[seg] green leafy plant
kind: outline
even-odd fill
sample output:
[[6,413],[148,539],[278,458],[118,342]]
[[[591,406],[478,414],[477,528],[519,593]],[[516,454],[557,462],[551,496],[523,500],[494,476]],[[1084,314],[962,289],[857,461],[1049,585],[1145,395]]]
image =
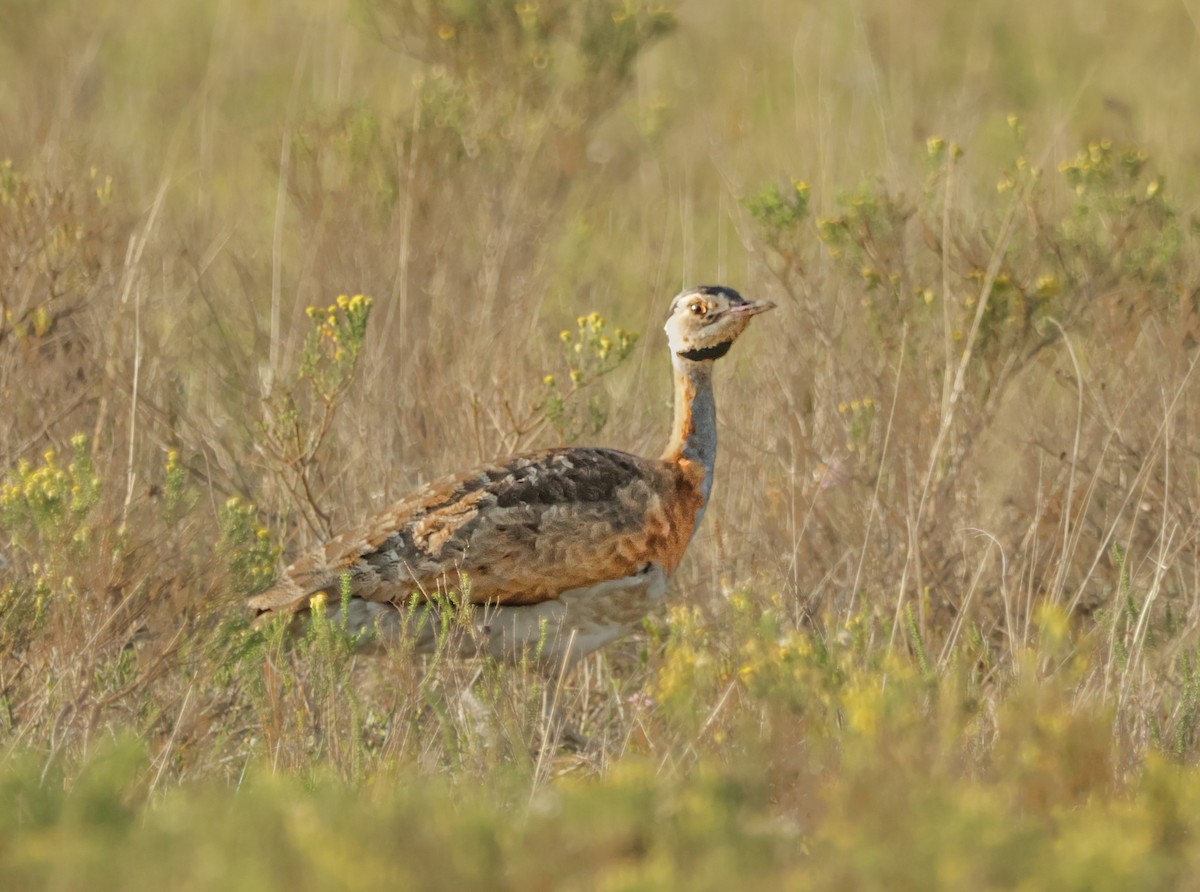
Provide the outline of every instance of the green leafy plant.
[[310,307],[305,311],[309,325],[294,378],[277,386],[265,405],[267,417],[263,424],[264,450],[279,478],[306,520],[327,536],[331,535],[329,514],[321,505],[319,480],[318,457],[333,428],[334,420],[354,379],[365,340],[373,299],[364,295],[342,296],[326,308]]
[[238,497],[232,497],[222,506],[220,520],[221,538],[219,548],[229,569],[232,589],[242,596],[249,596],[262,590],[274,580],[281,548],[273,543],[269,529],[260,522],[256,506],[244,502]]

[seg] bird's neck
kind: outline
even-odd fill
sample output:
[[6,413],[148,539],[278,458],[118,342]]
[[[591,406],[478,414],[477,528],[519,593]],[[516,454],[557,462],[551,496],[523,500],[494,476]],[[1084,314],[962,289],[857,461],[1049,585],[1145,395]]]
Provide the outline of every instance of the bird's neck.
[[662,460],[676,462],[687,460],[700,463],[705,469],[702,491],[705,502],[710,494],[717,451],[716,411],[712,380],[713,361],[695,361],[673,354],[674,380],[674,417],[670,440]]

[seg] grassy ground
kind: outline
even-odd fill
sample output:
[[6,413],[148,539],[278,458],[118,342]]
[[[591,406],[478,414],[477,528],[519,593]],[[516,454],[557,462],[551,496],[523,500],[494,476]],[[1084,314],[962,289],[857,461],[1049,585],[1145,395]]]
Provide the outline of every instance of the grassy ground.
[[[381,886],[552,888],[1186,888],[1200,861],[1200,576],[1197,346],[1200,342],[1198,9],[1185,2],[796,4],[331,0],[289,4],[0,0],[0,672],[0,877],[5,888],[377,888]],[[335,624],[318,619],[302,641],[250,627],[241,605],[289,557],[428,479],[479,460],[557,442],[594,442],[651,454],[662,446],[671,398],[660,326],[669,297],[690,282],[721,282],[782,305],[720,367],[722,450],[713,502],[661,616],[556,684],[513,668],[359,652]],[[546,705],[595,742],[574,754],[547,743]]]

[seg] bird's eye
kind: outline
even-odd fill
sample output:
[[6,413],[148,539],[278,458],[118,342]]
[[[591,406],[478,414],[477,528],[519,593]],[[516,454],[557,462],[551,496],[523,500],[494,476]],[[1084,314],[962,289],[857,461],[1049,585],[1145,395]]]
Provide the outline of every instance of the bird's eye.
[[704,314],[705,310],[704,305],[699,302],[695,302],[689,305],[689,311],[694,315],[698,316]]

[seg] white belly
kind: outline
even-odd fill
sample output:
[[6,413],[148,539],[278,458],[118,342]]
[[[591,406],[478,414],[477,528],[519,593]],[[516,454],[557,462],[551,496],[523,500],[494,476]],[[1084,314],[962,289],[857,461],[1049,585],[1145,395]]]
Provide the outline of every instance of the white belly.
[[[557,599],[529,606],[472,606],[465,612],[458,608],[451,612],[430,604],[407,610],[389,604],[352,598],[349,605],[348,629],[353,633],[364,631],[382,643],[408,646],[418,653],[433,653],[441,642],[452,653],[465,656],[483,654],[513,662],[534,661],[545,668],[555,670],[635,630],[645,616],[661,602],[667,588],[667,575],[660,566],[652,564],[636,575],[564,592]],[[340,605],[330,605],[330,620],[340,621]]]

